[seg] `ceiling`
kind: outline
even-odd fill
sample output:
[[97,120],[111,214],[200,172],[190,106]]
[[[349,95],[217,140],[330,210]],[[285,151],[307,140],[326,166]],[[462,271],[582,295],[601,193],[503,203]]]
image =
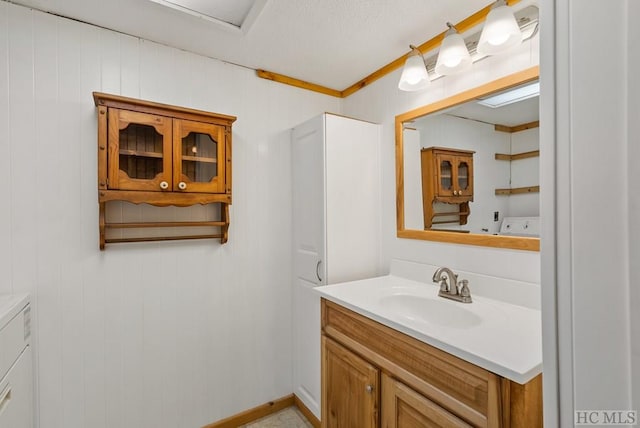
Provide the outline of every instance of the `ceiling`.
[[252,9],[260,10],[266,2],[265,0],[149,0],[163,5],[174,8],[179,11],[187,13],[222,24],[230,24],[234,27],[241,29],[242,25]]
[[[151,0],[13,0],[13,2],[104,27],[200,54],[255,69],[263,69],[339,90],[344,89],[409,51],[408,44],[421,44],[445,30],[447,21],[456,23],[493,2],[489,0],[248,0],[237,1],[245,7],[257,3],[250,11],[225,10],[226,5],[221,6],[223,12],[244,21],[240,29],[232,24],[223,25]],[[207,4],[201,0],[192,3]]]

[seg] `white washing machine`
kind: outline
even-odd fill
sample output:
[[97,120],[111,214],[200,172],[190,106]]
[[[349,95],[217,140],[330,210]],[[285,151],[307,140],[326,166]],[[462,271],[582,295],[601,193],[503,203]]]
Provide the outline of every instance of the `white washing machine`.
[[32,359],[30,342],[31,330],[31,324],[29,296],[25,294],[0,295],[0,428],[33,428],[33,388]]
[[540,217],[505,217],[502,222],[500,229],[499,235],[529,237],[539,237],[540,233]]

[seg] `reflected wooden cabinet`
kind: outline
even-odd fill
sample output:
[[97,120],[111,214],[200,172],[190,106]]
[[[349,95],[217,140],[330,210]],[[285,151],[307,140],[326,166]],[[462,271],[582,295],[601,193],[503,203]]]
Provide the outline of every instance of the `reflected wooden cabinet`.
[[327,428],[380,427],[387,428],[448,427],[515,428],[542,428],[542,379],[540,375],[523,385],[511,381],[329,301],[322,299],[322,427]]
[[375,367],[329,338],[322,337],[322,358],[324,370],[322,379],[323,397],[322,418],[323,426],[336,428],[343,427],[374,428],[378,426],[378,412],[379,370]]
[[[228,206],[231,202],[231,126],[236,117],[94,92],[94,100],[98,110],[98,183],[100,210],[100,244],[102,249],[109,240],[105,238],[105,227],[176,227],[205,226],[220,227],[221,235],[203,235],[199,237],[219,237],[226,243],[229,222],[228,215]],[[220,222],[195,222],[154,225],[153,223],[117,225],[107,223],[104,218],[105,203],[116,200],[160,206],[184,206],[215,203],[222,204]],[[187,239],[194,239],[200,236],[183,236]],[[123,240],[111,242],[132,242]]]
[[[443,214],[434,212],[433,203],[438,202],[458,205],[457,211],[448,211],[446,217],[454,215],[459,218],[459,225],[466,224],[470,213],[469,202],[473,201],[473,151],[436,147],[421,149],[423,208],[425,229],[430,229],[432,225],[439,223],[433,218]],[[447,221],[441,223],[451,223]]]

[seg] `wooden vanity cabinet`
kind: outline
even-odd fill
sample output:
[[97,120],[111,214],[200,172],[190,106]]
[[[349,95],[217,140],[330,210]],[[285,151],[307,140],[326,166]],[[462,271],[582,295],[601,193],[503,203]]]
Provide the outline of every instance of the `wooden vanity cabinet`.
[[473,185],[473,151],[436,147],[421,149],[422,188],[423,196],[423,206],[425,229],[430,229],[434,221],[434,217],[440,215],[434,212],[433,203],[440,202],[459,205],[455,214],[459,219],[459,225],[467,224],[467,218],[470,213],[469,208],[469,202],[473,201],[474,192]]
[[[228,226],[228,206],[231,202],[231,147],[232,125],[236,117],[102,93],[94,92],[93,97],[98,110],[98,189],[100,208],[100,244],[103,249],[105,242],[104,229],[110,227],[165,227],[210,226],[222,228],[221,239],[225,243]],[[150,223],[123,224],[108,224],[104,218],[105,202],[124,201],[137,204],[144,203],[159,206],[184,206],[215,203],[222,203],[220,222],[176,222],[172,224],[165,222],[161,225]],[[183,236],[184,239],[195,239],[199,236]],[[123,240],[117,242],[133,242]]]
[[326,428],[371,427],[397,428],[420,427],[493,427],[533,428],[542,426],[542,405],[541,374],[525,385],[518,384],[383,325],[334,303],[322,299],[322,426]]

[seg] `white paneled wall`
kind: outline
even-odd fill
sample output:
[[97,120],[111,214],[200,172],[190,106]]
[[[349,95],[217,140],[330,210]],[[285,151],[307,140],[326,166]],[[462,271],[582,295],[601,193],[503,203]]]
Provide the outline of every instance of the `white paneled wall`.
[[429,89],[415,93],[399,92],[397,85],[401,70],[390,74],[344,100],[344,108],[345,114],[366,119],[383,124],[381,150],[382,168],[382,255],[387,264],[393,258],[403,259],[437,265],[446,265],[452,268],[478,273],[536,283],[540,283],[540,253],[523,251],[492,249],[396,238],[395,163],[394,124],[395,116],[419,106],[429,104],[462,91],[539,64],[539,36],[535,36],[510,55],[490,57],[474,64],[471,71],[460,75],[441,78],[433,82]]
[[[627,56],[626,25],[617,25],[628,18],[628,2],[612,2],[606,13],[601,13],[601,2],[596,0],[573,0],[569,2],[570,11],[568,24],[569,50],[566,54],[569,67],[556,75],[558,90],[556,97],[558,103],[569,102],[570,116],[558,120],[558,135],[567,131],[570,139],[558,138],[556,145],[558,152],[566,150],[570,153],[570,163],[559,159],[558,168],[569,168],[567,176],[570,193],[569,198],[558,198],[557,206],[558,218],[565,218],[570,212],[571,247],[558,239],[558,251],[571,250],[571,282],[556,285],[571,290],[572,339],[574,404],[576,410],[591,409],[630,409],[630,357],[629,276],[628,177],[626,166],[628,145],[626,139],[627,112],[626,97],[628,93],[626,79]],[[606,79],[600,79],[597,66],[604,63],[612,65]],[[559,87],[571,84],[567,99]],[[558,266],[559,272],[566,271],[567,266]],[[558,27],[564,21],[559,16]],[[562,348],[560,358],[566,358]],[[592,53],[601,52],[596,59]],[[562,32],[557,40],[564,40]],[[638,145],[637,138],[630,144]],[[636,25],[635,18],[630,25]]]
[[632,407],[640,412],[640,288],[637,280],[640,276],[640,224],[638,220],[640,216],[640,170],[636,165],[637,160],[640,159],[640,146],[636,137],[640,134],[640,83],[637,78],[640,68],[640,47],[635,41],[640,40],[640,28],[635,22],[636,17],[640,16],[640,2],[628,2],[627,25],[628,54],[627,87],[628,98],[627,102],[628,120],[627,143],[628,151],[627,155],[628,163],[627,168],[628,174],[629,216],[629,259],[630,297],[629,301],[632,357]]
[[[542,170],[541,181],[553,190],[543,194],[542,216],[551,215],[555,219],[553,227],[543,231],[543,282],[542,305],[545,369],[544,393],[545,401],[545,426],[574,426],[575,410],[640,410],[632,403],[640,391],[633,391],[632,365],[633,347],[638,336],[637,279],[628,275],[638,273],[637,230],[638,175],[635,163],[638,153],[638,140],[632,131],[638,131],[638,31],[636,22],[640,9],[635,1],[606,2],[606,14],[603,2],[596,0],[579,0],[562,2],[546,2],[543,8],[543,39],[541,117],[541,164],[555,166],[547,175]],[[602,77],[599,64],[608,64],[606,78]]]
[[[142,40],[1,2],[0,9],[0,182],[0,292],[32,292],[35,311],[39,414],[41,428],[198,427],[291,392],[291,189],[289,128],[323,111],[340,111],[340,100],[255,78],[253,71]],[[111,245],[103,252],[98,251],[96,163],[96,115],[91,94],[95,90],[234,115],[233,196],[229,244],[201,241]],[[123,204],[110,213],[127,217],[154,216],[154,210]],[[175,208],[175,217],[192,216],[207,208],[195,207],[183,214]]]

